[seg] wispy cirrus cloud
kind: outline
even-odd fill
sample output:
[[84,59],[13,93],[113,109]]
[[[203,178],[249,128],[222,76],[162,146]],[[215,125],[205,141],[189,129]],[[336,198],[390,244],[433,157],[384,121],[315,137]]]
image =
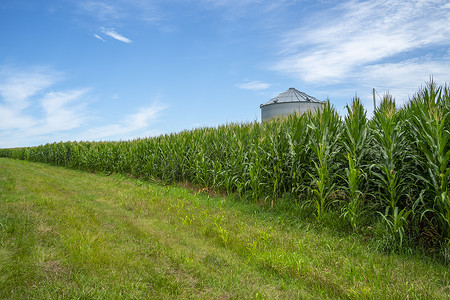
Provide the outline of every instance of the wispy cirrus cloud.
[[[13,108],[6,105],[0,104],[0,139],[3,133],[3,135],[7,136],[7,133],[14,131],[27,130],[25,129],[32,128],[36,124],[36,120],[32,116],[23,114],[18,110]],[[8,144],[5,146],[6,140],[0,141],[0,147],[4,147],[8,146]]]
[[49,91],[48,89],[55,86],[64,76],[61,72],[57,72],[48,67],[34,67],[22,69],[2,66],[0,70],[0,147],[6,147],[30,145],[39,140],[45,140],[45,137],[79,127],[86,116],[82,109],[83,97],[87,94],[87,89],[76,89],[65,91]]
[[102,33],[111,37],[119,41],[126,43],[132,43],[132,40],[122,35],[117,32],[116,32],[114,28],[107,29],[102,27],[101,29]]
[[22,130],[30,128],[36,125],[37,120],[31,116],[23,113],[32,103],[31,98],[40,93],[48,87],[52,85],[59,80],[60,74],[51,70],[46,67],[34,67],[21,70],[8,66],[2,66],[0,70],[0,131]]
[[168,106],[155,101],[152,105],[140,108],[134,113],[125,116],[120,122],[103,126],[91,128],[88,130],[81,133],[78,139],[89,140],[113,140],[124,139],[126,140],[134,138],[155,135],[160,132],[154,130],[150,130],[149,126],[157,121],[162,111],[168,108]]
[[94,34],[94,37],[102,41],[102,42],[106,42],[105,41],[103,38],[96,34]]
[[[407,102],[417,92],[418,88],[432,77],[436,80],[438,84],[443,84],[450,76],[450,59],[442,61],[438,61],[431,59],[424,58],[422,59],[412,59],[399,62],[378,64],[366,67],[363,73],[359,79],[361,87],[365,87],[367,91],[373,87],[377,87],[377,89],[384,92],[388,92],[396,98],[396,102],[401,105]],[[372,105],[369,100],[369,105]]]
[[57,84],[63,76],[61,72],[57,72],[47,67],[40,67],[21,69],[0,66],[0,148],[28,146],[43,144],[50,142],[77,140],[100,140],[129,139],[158,134],[159,132],[149,127],[157,121],[161,114],[168,106],[156,101],[150,106],[137,108],[135,112],[124,116],[120,122],[104,125],[93,125],[88,123],[93,119],[92,115],[97,114],[87,107],[91,97],[91,88],[84,88],[57,90]]
[[46,93],[39,103],[45,114],[44,118],[39,122],[42,124],[30,132],[35,132],[38,134],[43,134],[68,130],[80,127],[86,118],[86,114],[84,110],[85,106],[83,100],[87,95],[90,90],[86,88],[84,89],[77,89],[65,91],[51,91]]
[[[432,74],[441,70],[434,68],[441,64],[449,66],[448,57],[443,59],[434,59],[432,52],[438,47],[446,48],[450,47],[450,25],[450,8],[447,1],[413,1],[385,0],[363,1],[350,0],[344,2],[331,10],[329,18],[323,18],[311,25],[302,26],[286,34],[282,42],[282,49],[279,61],[274,65],[274,69],[292,74],[303,81],[323,84],[342,83],[348,81],[359,81],[365,77],[375,77],[381,80],[380,70],[385,71],[387,76],[398,68],[402,70],[408,69],[407,64],[417,65],[417,60],[427,61],[422,65],[431,68],[425,71]],[[408,60],[403,59],[404,53],[408,53]],[[411,55],[415,56],[416,60],[410,60]],[[445,72],[448,79],[450,72]],[[404,74],[412,76],[416,77],[412,74]]]
[[259,81],[250,81],[245,83],[237,84],[236,86],[241,89],[252,90],[254,90],[255,91],[268,89],[271,85],[270,83],[267,83]]
[[18,70],[15,68],[8,66],[4,66],[0,68],[0,95],[5,103],[17,110],[25,109],[29,104],[28,99],[48,87],[60,80],[61,74],[52,70],[47,67],[40,66],[28,68],[25,70]]

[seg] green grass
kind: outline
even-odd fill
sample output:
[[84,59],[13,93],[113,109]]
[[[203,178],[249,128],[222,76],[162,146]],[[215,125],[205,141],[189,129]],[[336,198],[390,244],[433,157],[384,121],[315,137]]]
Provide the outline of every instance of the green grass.
[[290,204],[289,209],[283,208],[282,200],[272,209],[238,200],[233,197],[214,197],[175,185],[167,186],[124,177],[98,175],[37,163],[0,158],[0,299],[133,299],[148,298],[253,299],[342,298],[445,299],[450,297],[450,276],[448,267],[426,257],[379,253],[364,236],[325,226],[327,218],[318,225],[312,211],[298,210]]

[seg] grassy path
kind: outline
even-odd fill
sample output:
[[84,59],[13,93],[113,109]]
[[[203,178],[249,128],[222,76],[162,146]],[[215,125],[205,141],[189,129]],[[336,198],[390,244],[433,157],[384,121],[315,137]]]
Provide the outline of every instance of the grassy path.
[[450,268],[426,259],[382,254],[370,249],[359,237],[339,235],[329,230],[318,230],[301,221],[290,222],[276,212],[266,212],[251,204],[240,203],[228,198],[212,197],[174,186],[164,186],[116,177],[101,176],[47,165],[0,158],[0,299],[136,299],[147,298],[254,299],[343,298],[404,299],[408,298],[443,299],[450,297]]

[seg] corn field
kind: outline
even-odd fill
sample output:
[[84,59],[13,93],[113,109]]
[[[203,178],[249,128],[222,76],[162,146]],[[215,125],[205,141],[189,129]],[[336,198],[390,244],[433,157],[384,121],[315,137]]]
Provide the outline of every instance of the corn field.
[[236,194],[254,200],[269,199],[273,206],[284,194],[290,194],[296,203],[311,204],[319,221],[328,209],[338,209],[342,211],[341,218],[350,224],[354,230],[358,230],[366,215],[370,214],[385,223],[387,232],[400,247],[407,236],[433,244],[450,244],[449,162],[450,158],[450,91],[447,85],[437,86],[433,81],[424,86],[403,108],[396,107],[394,99],[387,94],[371,119],[367,118],[365,110],[357,96],[347,108],[346,117],[340,117],[333,106],[328,101],[320,112],[294,115],[261,123],[230,124],[214,128],[204,128],[151,138],[114,142],[63,142],[25,148],[0,149],[0,156],[59,165],[77,169],[99,172],[128,174],[139,178],[160,180],[166,182],[191,182],[203,187]]

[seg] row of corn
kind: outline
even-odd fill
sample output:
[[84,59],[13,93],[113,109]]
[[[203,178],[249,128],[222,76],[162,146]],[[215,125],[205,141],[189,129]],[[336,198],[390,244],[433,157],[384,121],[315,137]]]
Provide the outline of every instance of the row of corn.
[[214,128],[204,128],[151,138],[114,142],[63,142],[25,148],[0,149],[0,156],[54,164],[78,169],[110,173],[121,173],[148,179],[152,178],[168,182],[186,181],[256,200],[269,199],[275,206],[277,199],[288,193],[299,203],[310,203],[314,209],[317,219],[322,219],[326,210],[339,209],[342,216],[356,231],[370,214],[383,222],[397,244],[401,245],[406,237],[412,235],[419,238],[430,237],[431,241],[450,243],[449,161],[450,157],[450,90],[447,85],[439,86],[432,82],[423,87],[403,108],[396,107],[394,99],[387,94],[370,120],[357,96],[347,108],[348,114],[341,118],[329,102],[318,112],[291,116],[260,123],[230,124]]

